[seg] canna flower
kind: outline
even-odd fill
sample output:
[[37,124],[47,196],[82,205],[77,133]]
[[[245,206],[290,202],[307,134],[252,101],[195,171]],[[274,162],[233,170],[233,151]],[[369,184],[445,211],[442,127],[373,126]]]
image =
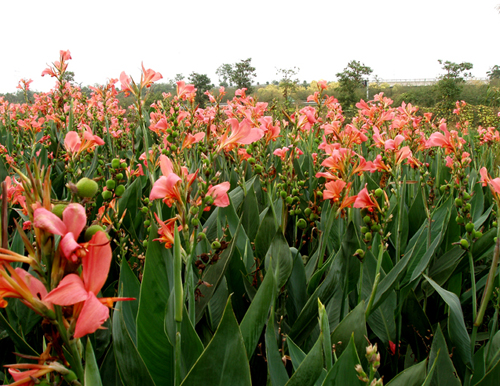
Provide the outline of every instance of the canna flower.
[[365,186],[358,194],[353,206],[354,208],[369,209],[374,210],[372,209],[378,207],[378,203],[372,199],[372,198],[367,189],[367,184],[365,184]]
[[143,63],[141,63],[142,70],[141,79],[141,86],[144,87],[149,88],[154,82],[163,78],[161,74],[158,72],[156,72],[151,69],[146,70],[143,65]]
[[[165,221],[161,221],[158,217],[156,213],[154,213],[156,219],[160,227],[158,230],[159,238],[152,240],[155,241],[159,241],[165,244],[165,248],[170,249],[174,242],[174,230],[176,218],[175,217]],[[177,230],[181,231],[183,226],[179,226],[180,229]]]
[[189,100],[193,99],[195,94],[197,90],[194,86],[193,84],[188,84],[186,85],[184,81],[178,81],[177,84],[177,97],[182,100],[184,100],[189,99]]
[[34,213],[34,226],[50,233],[58,235],[62,237],[59,243],[59,247],[65,258],[76,263],[82,255],[80,251],[82,247],[77,241],[79,236],[86,224],[87,219],[84,207],[80,204],[72,203],[65,208],[62,215],[62,220],[56,215],[44,208],[37,208]]
[[483,186],[489,185],[491,191],[496,200],[499,201],[500,199],[500,178],[491,179],[485,167],[481,167],[480,172],[481,180],[478,182],[482,183],[482,187]]
[[182,180],[177,174],[173,172],[173,165],[169,158],[163,155],[160,155],[160,167],[163,175],[155,182],[151,191],[149,199],[151,200],[158,199],[162,199],[170,208],[174,202],[182,202],[182,198],[179,186]]
[[133,300],[130,298],[96,298],[107,278],[112,258],[112,253],[107,234],[99,230],[90,240],[87,255],[82,261],[82,276],[72,273],[64,277],[56,288],[51,291],[46,297],[46,301],[62,306],[67,306],[74,305],[73,316],[77,318],[74,334],[74,338],[80,338],[97,330],[109,317],[109,309],[115,301],[128,300]]
[[231,133],[228,137],[228,132],[224,133],[220,140],[219,145],[217,148],[216,152],[219,152],[223,149],[231,149],[237,144],[250,144],[259,140],[264,136],[264,132],[261,128],[253,126],[251,121],[246,118],[240,122],[235,118],[230,118],[225,122],[231,125]]
[[230,187],[230,183],[226,181],[220,184],[214,186],[210,186],[207,192],[206,196],[210,196],[213,200],[213,204],[218,207],[227,207],[230,203],[227,193]]
[[[9,385],[11,386],[33,386],[40,383],[39,377],[40,378],[56,369],[49,365],[31,364],[17,364],[13,365],[5,365],[8,369],[9,374],[13,378],[14,382]],[[26,370],[21,372],[20,369]]]

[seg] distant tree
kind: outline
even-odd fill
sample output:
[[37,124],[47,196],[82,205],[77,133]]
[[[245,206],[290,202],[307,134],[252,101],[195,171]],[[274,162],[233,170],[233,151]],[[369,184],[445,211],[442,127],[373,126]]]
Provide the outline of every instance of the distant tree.
[[74,77],[75,77],[75,73],[72,71],[65,71],[63,76],[63,80],[64,80],[68,82],[73,84],[75,82]]
[[348,107],[354,106],[357,101],[356,94],[356,90],[364,85],[365,77],[369,76],[373,71],[370,67],[366,66],[360,62],[354,60],[349,62],[344,71],[336,74],[339,84],[339,89],[340,93],[338,98],[341,104]]
[[231,76],[231,81],[235,84],[238,89],[245,88],[247,89],[247,93],[249,94],[253,91],[252,84],[252,78],[256,78],[256,69],[251,66],[251,58],[249,58],[234,64],[233,69]]
[[205,74],[200,74],[193,71],[189,76],[188,81],[195,86],[197,90],[195,99],[195,103],[199,105],[200,108],[204,108],[209,99],[204,93],[214,87],[209,77]]
[[176,82],[181,81],[185,79],[184,75],[181,73],[179,73],[175,75],[174,80]]
[[282,91],[283,96],[286,103],[291,93],[295,92],[296,89],[299,82],[298,78],[292,79],[296,77],[300,69],[296,67],[289,69],[277,69],[277,75],[281,76],[281,79],[279,83],[279,86]]
[[500,79],[500,66],[498,65],[494,65],[487,73],[488,78],[490,81],[496,79]]
[[462,91],[463,85],[467,79],[473,77],[470,71],[473,67],[473,64],[468,62],[456,63],[447,61],[437,60],[442,65],[442,69],[446,71],[446,74],[440,76],[436,86],[437,98],[449,107],[454,105],[456,101],[460,99],[460,95]]
[[233,86],[232,81],[233,65],[231,64],[223,64],[217,68],[216,73],[218,75],[219,79],[219,84],[224,87]]

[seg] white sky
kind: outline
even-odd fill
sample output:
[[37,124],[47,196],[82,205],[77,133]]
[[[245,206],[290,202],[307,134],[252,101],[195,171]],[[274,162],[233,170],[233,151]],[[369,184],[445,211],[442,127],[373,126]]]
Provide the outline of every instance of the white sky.
[[392,0],[301,0],[248,0],[244,2],[233,0],[134,0],[90,0],[82,1],[60,0],[1,0],[0,23],[1,29],[0,92],[14,92],[20,78],[32,78],[32,90],[47,91],[54,86],[54,80],[47,76],[41,78],[41,72],[51,63],[59,58],[59,50],[70,50],[73,59],[69,63],[69,70],[75,72],[75,80],[83,85],[103,84],[110,78],[117,78],[123,70],[135,79],[139,79],[141,60],[145,66],[161,73],[165,79],[172,78],[179,72],[187,76],[192,72],[205,73],[217,84],[216,68],[223,63],[233,63],[251,57],[258,76],[256,81],[263,83],[277,79],[276,68],[300,67],[298,79],[308,81],[320,79],[336,80],[335,74],[342,71],[350,60],[358,60],[371,67],[380,79],[398,79],[433,78],[442,73],[438,59],[473,63],[473,76],[484,77],[492,66],[500,63],[500,14],[496,8],[500,0],[422,0],[418,1]]

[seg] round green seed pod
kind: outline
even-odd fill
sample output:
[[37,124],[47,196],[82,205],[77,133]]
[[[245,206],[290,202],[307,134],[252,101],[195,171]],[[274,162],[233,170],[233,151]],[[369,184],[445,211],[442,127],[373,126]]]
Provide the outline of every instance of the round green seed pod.
[[366,234],[369,230],[369,228],[365,226],[361,227],[361,232],[362,234]]
[[282,190],[281,192],[280,190],[280,194],[281,198],[285,199],[287,197],[287,193],[286,192]]
[[123,167],[123,169],[127,168],[127,163],[126,162],[122,162],[120,165],[122,169]]
[[365,251],[361,249],[357,249],[355,253],[355,255],[359,257],[359,258],[363,258],[365,254]]
[[98,186],[97,182],[86,177],[85,177],[81,179],[80,179],[76,185],[77,189],[77,193],[79,197],[84,198],[90,198],[94,197],[98,190]]
[[363,221],[365,224],[369,224],[371,221],[370,215],[369,217],[368,215],[363,218]]
[[474,224],[470,222],[467,224],[466,224],[465,228],[468,233],[470,233],[474,231]]
[[460,242],[460,244],[463,249],[467,249],[469,248],[469,244],[467,240],[465,239],[461,239]]
[[211,245],[212,249],[217,250],[221,247],[221,243],[218,241],[213,241]]
[[307,208],[304,210],[304,214],[307,216],[311,216],[310,215],[312,212],[311,208]]
[[455,200],[455,204],[457,207],[461,207],[463,204],[463,200],[461,198],[457,197]]
[[108,190],[114,190],[116,186],[116,182],[114,180],[110,179],[109,178],[106,182],[106,186]]
[[146,220],[145,222],[144,220],[144,225],[145,227],[149,227],[151,223],[150,220]]
[[262,166],[260,165],[255,165],[254,169],[256,174],[261,174],[263,170]]
[[307,226],[307,221],[306,223],[305,219],[301,218],[302,219],[299,219],[297,223],[297,227],[301,229],[305,229]]
[[98,232],[99,231],[105,231],[105,230],[102,226],[98,225],[90,225],[86,230],[84,235],[84,239],[86,242],[90,241],[94,234]]
[[375,196],[379,198],[380,197],[383,195],[383,190],[380,188],[379,188],[375,190]]
[[293,198],[289,196],[285,198],[285,200],[288,205],[291,205],[293,202]]
[[67,206],[67,204],[56,204],[52,209],[52,213],[56,215],[57,216],[62,219],[62,214],[64,210]]
[[468,192],[464,192],[463,195],[464,199],[467,200],[471,199],[471,196]]
[[105,200],[111,200],[113,196],[113,193],[110,191],[103,191],[102,194],[102,198]]
[[474,231],[474,237],[477,239],[481,238],[483,234],[482,233],[481,231]]
[[372,233],[370,232],[366,232],[368,233],[365,233],[364,237],[365,241],[371,241],[372,239]]
[[117,173],[115,177],[117,181],[122,180],[123,178],[123,173]]
[[119,197],[122,196],[125,191],[125,187],[122,185],[118,185],[115,190],[115,195]]
[[114,158],[111,162],[112,169],[113,168],[115,169],[119,168],[121,163],[119,159],[118,158]]

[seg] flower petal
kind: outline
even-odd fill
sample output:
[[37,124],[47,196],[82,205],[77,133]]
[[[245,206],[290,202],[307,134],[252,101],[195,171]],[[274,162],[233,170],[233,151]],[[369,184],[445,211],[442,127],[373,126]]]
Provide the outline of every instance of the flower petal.
[[83,206],[79,204],[72,203],[65,208],[63,212],[63,221],[67,228],[68,232],[72,232],[77,239],[84,228],[86,224],[87,219],[85,210]]
[[34,213],[34,226],[42,229],[48,232],[62,236],[68,232],[67,228],[63,221],[57,216],[51,212],[44,208],[37,208]]
[[95,332],[109,317],[109,310],[106,306],[101,303],[93,293],[89,293],[88,299],[86,300],[77,320],[76,325],[74,336],[76,338],[80,338],[88,334]]
[[67,306],[75,304],[86,300],[89,296],[88,292],[85,290],[83,282],[79,276],[75,274],[69,274],[62,279],[58,286],[47,295],[44,300],[58,305]]
[[89,242],[89,251],[86,257],[84,257],[82,262],[83,272],[83,279],[86,290],[97,295],[106,281],[109,271],[112,258],[112,253],[108,237],[106,233],[102,231],[97,231]]

